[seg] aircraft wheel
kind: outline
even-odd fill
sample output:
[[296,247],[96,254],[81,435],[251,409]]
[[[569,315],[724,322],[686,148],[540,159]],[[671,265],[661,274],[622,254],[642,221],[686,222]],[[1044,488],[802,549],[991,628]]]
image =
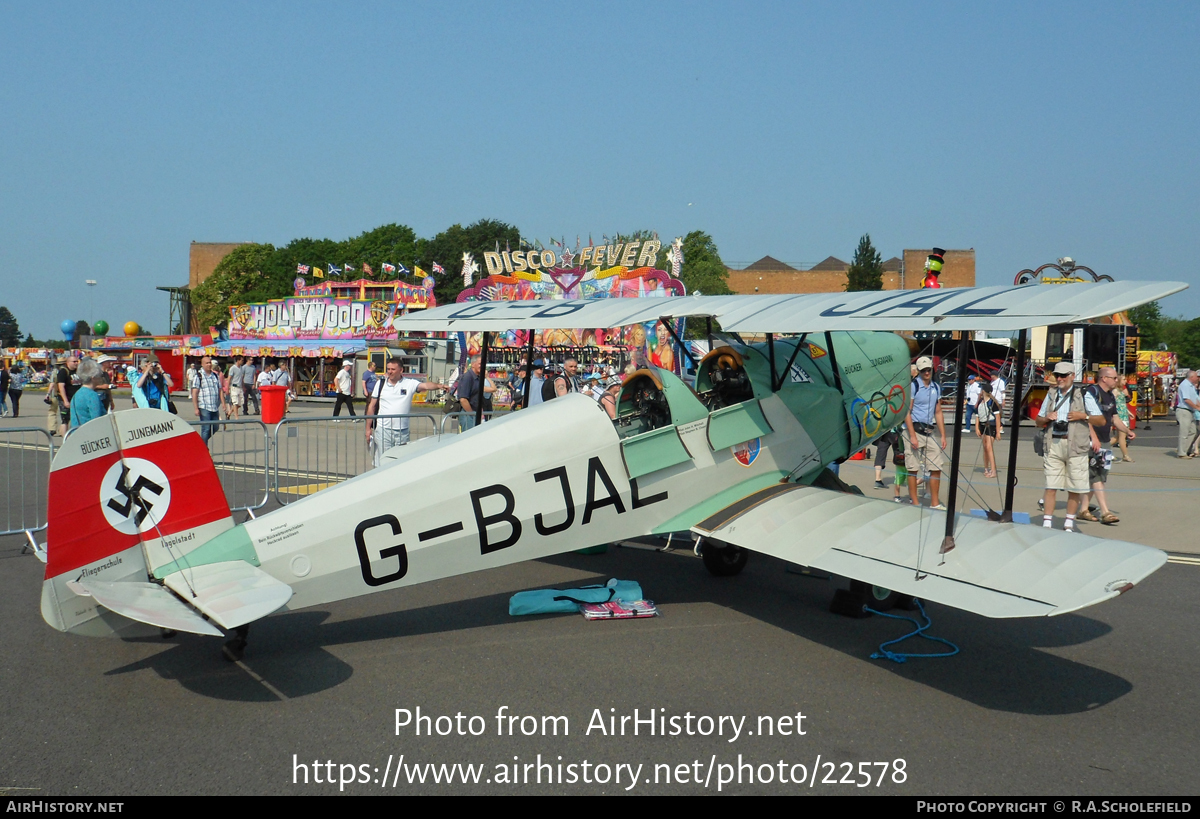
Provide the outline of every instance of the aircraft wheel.
[[222,650],[223,657],[229,662],[236,662],[242,659],[247,643],[249,625],[243,625],[234,629],[234,636],[225,643]]
[[876,611],[887,611],[897,606],[901,601],[903,595],[886,588],[865,583],[861,581],[851,580],[850,591],[862,597],[865,604]]
[[234,638],[225,643],[222,650],[222,655],[227,662],[236,662],[242,659],[247,642],[242,639]]
[[732,576],[742,572],[748,560],[748,550],[731,545],[727,545],[723,547],[716,546],[712,541],[705,541],[702,548],[702,558],[705,566],[710,573],[716,576]]

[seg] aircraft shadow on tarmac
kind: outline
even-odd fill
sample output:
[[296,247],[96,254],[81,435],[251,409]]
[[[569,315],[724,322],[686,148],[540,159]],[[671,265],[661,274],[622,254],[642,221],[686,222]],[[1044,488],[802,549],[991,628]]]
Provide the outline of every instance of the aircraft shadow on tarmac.
[[[1084,644],[1110,633],[1111,626],[1082,615],[1006,620],[992,620],[935,604],[927,608],[935,623],[929,633],[952,640],[963,650],[956,657],[898,663],[869,659],[879,644],[912,631],[910,623],[879,617],[856,620],[829,614],[828,607],[836,582],[787,573],[781,561],[753,554],[744,573],[732,578],[711,577],[698,559],[631,549],[611,548],[606,555],[560,555],[543,562],[595,576],[564,585],[576,586],[617,577],[639,580],[646,595],[661,605],[707,603],[723,606],[817,644],[985,708],[1024,714],[1069,714],[1102,707],[1132,690],[1132,684],[1118,676],[1038,649]],[[329,622],[329,611],[307,610],[272,616],[254,624],[245,666],[285,697],[293,698],[333,688],[351,678],[354,668],[325,649],[330,646],[410,638],[491,627],[520,626],[538,618],[512,618],[507,613],[507,603],[512,591]],[[171,648],[107,673],[120,674],[149,669],[203,696],[236,701],[273,701],[279,699],[267,686],[238,667],[218,660],[216,641],[181,635]],[[945,650],[926,641],[912,640],[896,650],[916,652]]]

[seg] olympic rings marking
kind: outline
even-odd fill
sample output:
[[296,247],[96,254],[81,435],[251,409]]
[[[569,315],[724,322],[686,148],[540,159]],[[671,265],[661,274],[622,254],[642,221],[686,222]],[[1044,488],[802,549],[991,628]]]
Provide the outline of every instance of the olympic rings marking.
[[[872,437],[879,432],[883,424],[883,415],[871,405],[875,399],[873,395],[871,404],[859,398],[854,399],[851,405],[851,415],[856,424],[867,437]],[[858,405],[865,407],[860,420],[857,410]],[[874,416],[875,422],[872,429],[868,426],[871,416]],[[874,395],[882,397],[881,392]]]
[[[885,414],[899,414],[904,407],[905,402],[904,387],[894,383],[886,395],[881,391],[874,392],[868,401],[856,397],[852,402],[850,408],[850,414],[856,425],[866,437],[874,437],[882,428]],[[858,410],[860,404],[864,408],[860,417]],[[887,410],[875,408],[881,403]],[[875,420],[872,424],[872,415]]]

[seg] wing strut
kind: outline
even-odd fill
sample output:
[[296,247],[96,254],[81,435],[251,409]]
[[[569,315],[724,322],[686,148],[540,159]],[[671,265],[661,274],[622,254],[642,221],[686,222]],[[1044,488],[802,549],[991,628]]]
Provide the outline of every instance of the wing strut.
[[793,351],[782,373],[776,376],[774,370],[774,366],[772,366],[772,391],[777,392],[783,385],[786,375],[790,372],[799,352],[807,337],[808,333],[803,333],[796,339]]
[[954,531],[957,494],[957,483],[960,460],[962,429],[964,413],[964,401],[967,370],[967,357],[969,353],[970,337],[969,331],[961,331],[958,355],[958,365],[953,449],[952,453],[946,516],[945,536],[940,548],[940,553],[944,554],[955,548]]
[[1027,329],[1020,329],[1017,346],[1015,384],[1013,390],[1013,408],[1011,416],[1011,432],[1006,483],[1005,505],[1001,520],[1005,522],[1012,522],[1012,513],[1016,480],[1016,465],[1019,427],[1024,385],[1023,383],[1025,364]]
[[777,391],[776,382],[776,365],[774,341],[774,333],[766,333],[768,343],[769,355],[769,364],[771,375],[771,387],[773,392]]
[[842,385],[841,374],[838,365],[834,348],[831,331],[826,331],[825,334],[826,345],[830,360],[835,386],[839,393],[844,393]]
[[698,361],[692,353],[675,332],[672,326],[670,317],[659,317],[659,323],[666,328],[668,333],[682,352],[692,363],[693,367],[698,368]]
[[530,396],[530,384],[533,370],[534,332],[532,329],[527,329],[526,375],[524,385],[524,392],[522,404],[522,408],[526,410],[529,406]]
[[[487,330],[482,331],[481,346],[481,371],[478,382],[478,404],[475,422],[476,427],[481,426],[483,421],[484,395],[485,393],[484,387],[487,379],[487,365],[489,334]],[[468,367],[470,367],[470,361],[468,357]]]

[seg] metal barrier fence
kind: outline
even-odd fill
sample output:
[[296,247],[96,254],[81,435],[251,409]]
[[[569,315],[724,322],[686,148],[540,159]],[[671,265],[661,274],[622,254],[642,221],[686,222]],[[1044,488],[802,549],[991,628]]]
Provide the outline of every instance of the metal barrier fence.
[[375,447],[367,444],[365,422],[369,417],[372,421],[408,419],[410,441],[439,436],[440,432],[435,416],[424,414],[356,416],[349,417],[285,418],[275,427],[273,441],[274,457],[273,472],[274,496],[281,505],[293,502],[335,484],[364,473],[374,466]]
[[[445,414],[441,420],[440,434],[454,434],[464,431],[462,419],[465,416],[468,420],[466,428],[470,429],[473,424],[477,413],[471,412],[459,411]],[[493,418],[509,414],[509,410],[503,411],[485,411],[482,416],[485,423]]]
[[38,427],[0,428],[0,471],[3,475],[3,497],[0,501],[0,535],[25,534],[29,547],[41,557],[44,553],[34,537],[34,533],[45,530],[47,525],[48,477],[55,450],[53,438],[45,429]]
[[235,420],[190,421],[189,423],[208,443],[214,464],[231,511],[246,511],[251,514],[266,505],[270,495],[269,452],[270,440],[267,426],[257,419],[233,419]]

